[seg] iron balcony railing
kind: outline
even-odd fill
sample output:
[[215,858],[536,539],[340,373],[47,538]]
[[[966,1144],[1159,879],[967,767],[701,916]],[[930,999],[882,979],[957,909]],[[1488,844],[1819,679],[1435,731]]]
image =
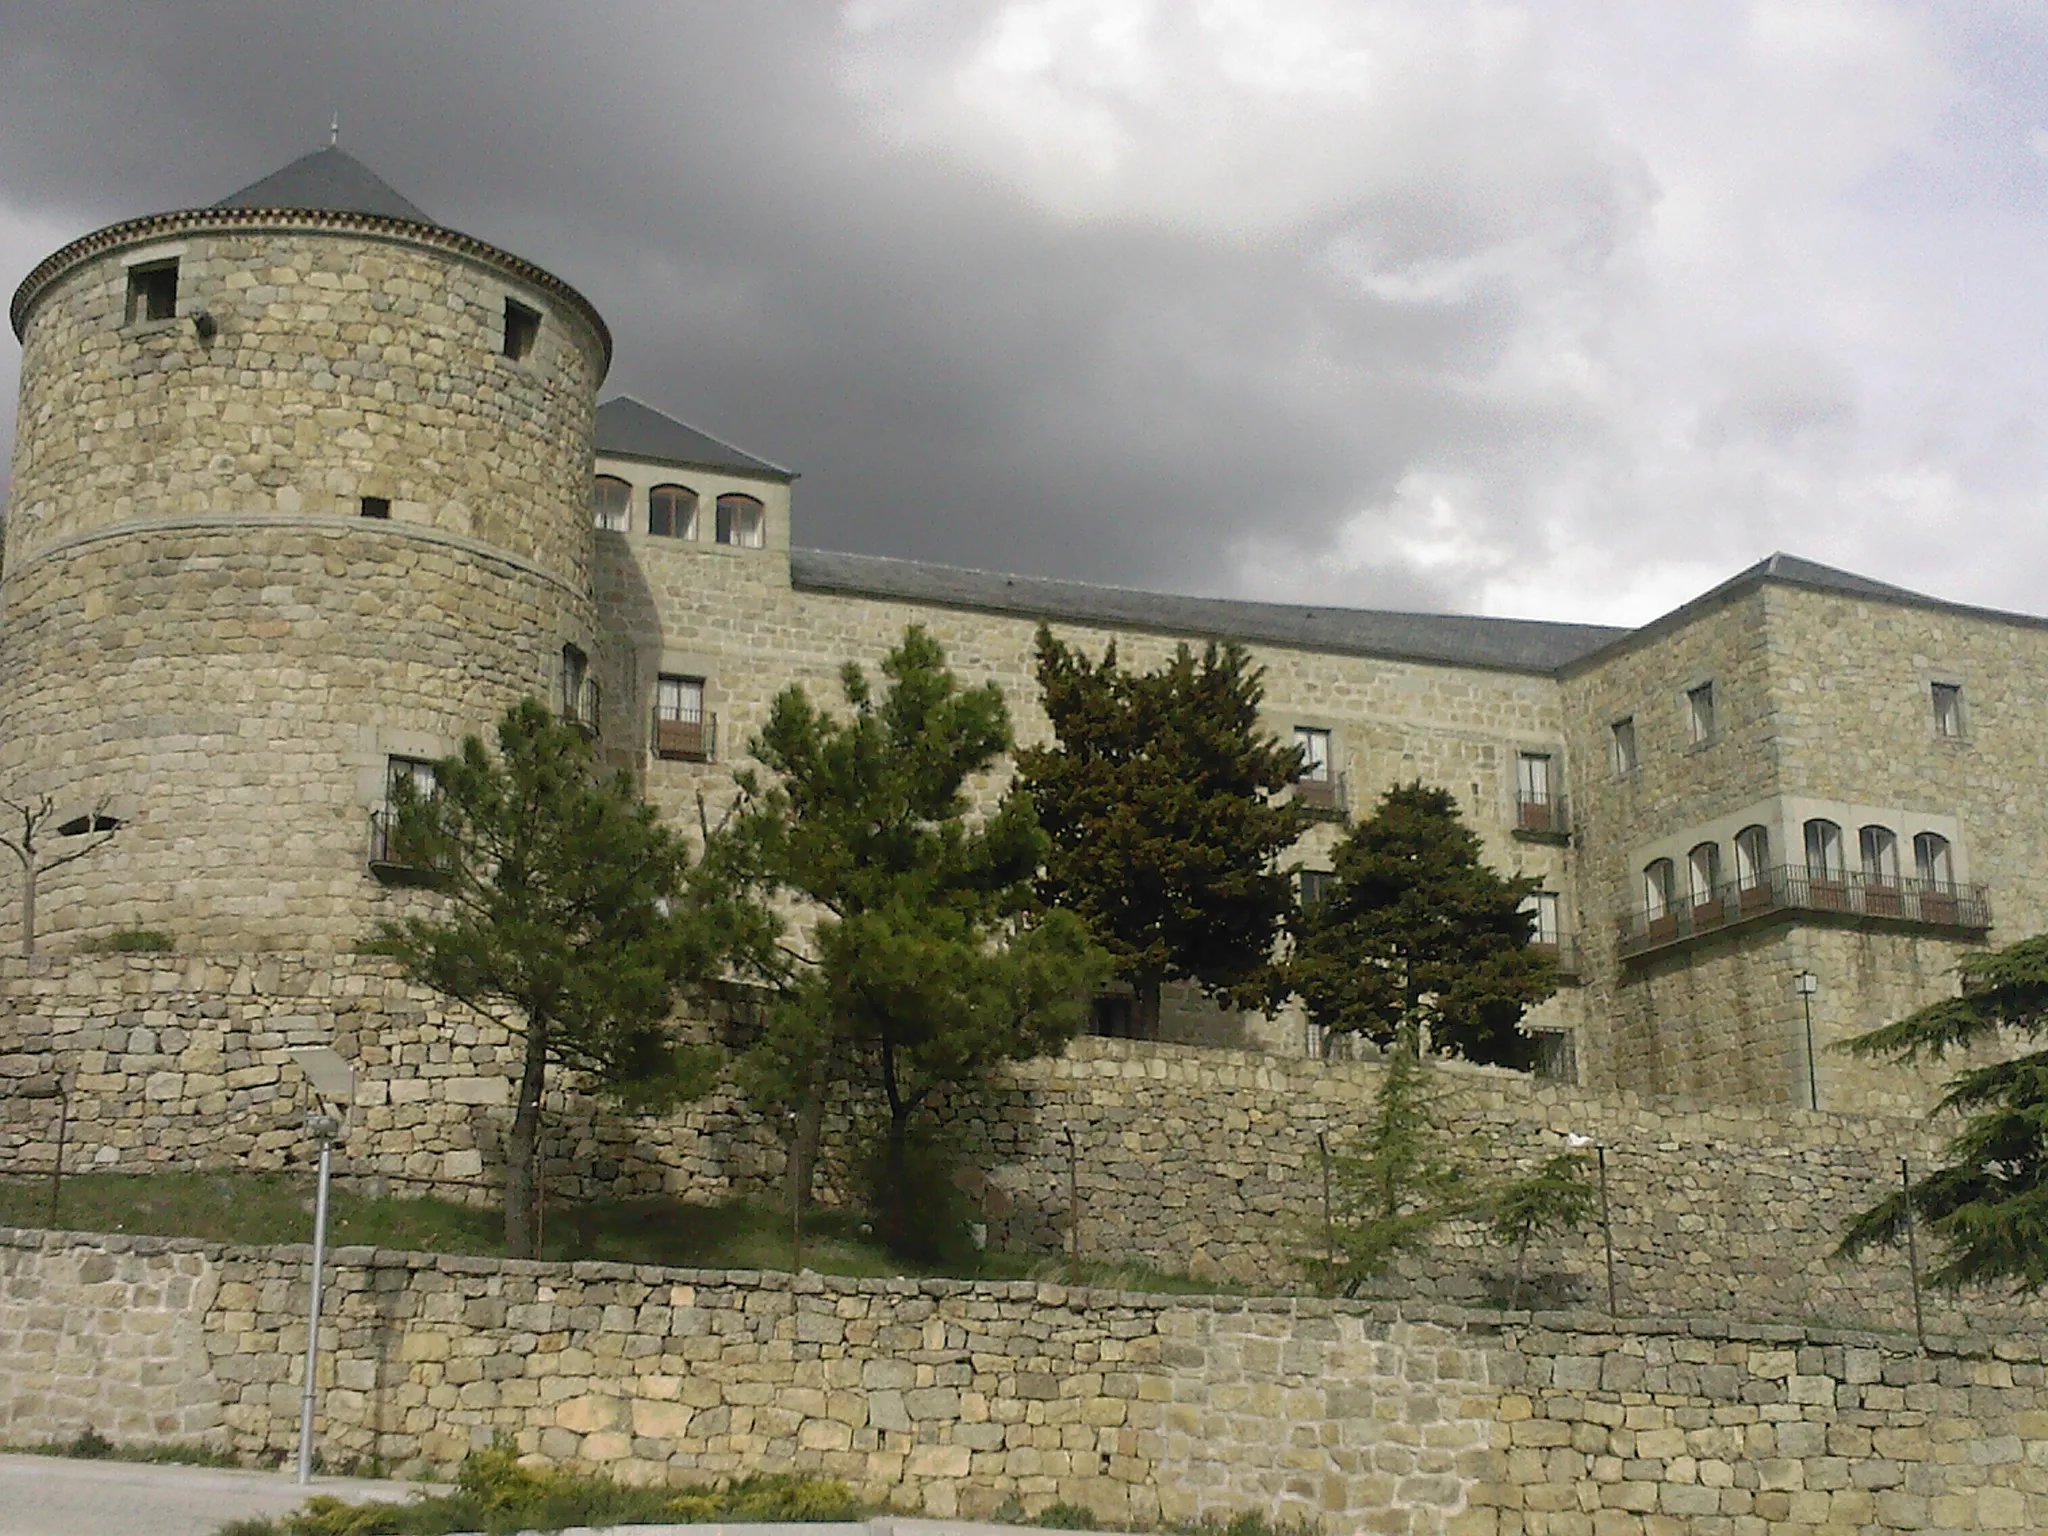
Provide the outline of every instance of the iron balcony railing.
[[716,756],[717,721],[715,715],[706,714],[696,720],[666,716],[657,709],[653,721],[652,736],[654,752],[658,758],[683,761],[707,762]]
[[1343,817],[1348,807],[1345,778],[1342,773],[1327,773],[1321,778],[1301,777],[1294,782],[1294,798],[1296,803],[1316,816]]
[[1723,882],[1704,901],[1690,901],[1683,893],[1667,908],[1646,907],[1626,914],[1619,921],[1620,954],[1625,957],[1655,949],[1770,913],[1805,912],[1893,920],[1941,928],[1982,932],[1992,925],[1987,894],[1983,886],[1917,879],[1885,879],[1857,873],[1817,874],[1802,864],[1772,868],[1748,883]]
[[398,817],[394,810],[386,808],[371,812],[369,845],[367,862],[371,872],[380,880],[388,884],[427,885],[442,879],[443,872],[404,847],[397,837]]
[[1576,935],[1561,933],[1546,937],[1534,937],[1529,942],[1530,948],[1551,958],[1555,964],[1560,977],[1571,979],[1580,976],[1582,967],[1581,954]]
[[1567,838],[1570,830],[1567,801],[1561,793],[1549,793],[1518,790],[1516,831],[1538,838]]

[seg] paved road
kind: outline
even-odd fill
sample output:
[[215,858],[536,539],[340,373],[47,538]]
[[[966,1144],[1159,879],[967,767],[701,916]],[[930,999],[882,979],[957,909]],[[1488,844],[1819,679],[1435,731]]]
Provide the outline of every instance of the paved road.
[[[280,1515],[300,1507],[308,1491],[297,1487],[290,1472],[264,1472],[0,1454],[0,1536],[211,1536],[229,1519]],[[332,1494],[352,1502],[405,1497],[409,1485],[386,1481],[316,1478],[312,1491]]]

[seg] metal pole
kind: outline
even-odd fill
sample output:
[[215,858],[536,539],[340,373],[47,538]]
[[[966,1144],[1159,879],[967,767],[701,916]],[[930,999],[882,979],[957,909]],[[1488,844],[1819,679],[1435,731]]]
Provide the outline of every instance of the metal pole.
[[1336,1261],[1332,1199],[1331,1169],[1326,1132],[1318,1131],[1317,1138],[1321,1160],[1323,1218],[1326,1241],[1326,1266],[1331,1285],[1335,1285]]
[[1919,1347],[1924,1351],[1926,1347],[1922,1294],[1917,1258],[1916,1226],[1912,1198],[1912,1186],[1908,1159],[1902,1157],[1900,1161],[1906,1232],[1916,1337]]
[[1080,1210],[1078,1198],[1078,1162],[1077,1145],[1070,1125],[1064,1132],[1068,1150],[1070,1231],[1069,1258],[1069,1284],[1080,1284],[1079,1236],[1080,1222]]
[[792,1255],[791,1272],[796,1275],[802,1273],[802,1207],[808,1171],[804,1163],[803,1127],[795,1112],[791,1111],[787,1116],[791,1125],[790,1162],[790,1207],[792,1239]]
[[1806,1060],[1808,1070],[1810,1109],[1818,1110],[1817,1077],[1811,1007],[1812,991],[1802,987],[1802,1000],[1804,1005]]
[[309,1127],[319,1139],[320,1148],[309,1308],[308,1332],[297,1461],[297,1484],[302,1487],[310,1484],[317,1385],[318,1341],[333,1136],[339,1125],[329,1117],[315,1117]]
[[60,1109],[51,1184],[48,1225],[53,1228],[58,1226],[61,1197],[61,1187],[68,1130],[69,1110],[68,1091],[60,1073],[57,1082],[57,1093]]
[[1611,1221],[1607,1159],[1607,1146],[1599,1143],[1596,1147],[1598,1166],[1602,1226],[1605,1254],[1606,1283],[1610,1316],[1618,1316],[1618,1301]]

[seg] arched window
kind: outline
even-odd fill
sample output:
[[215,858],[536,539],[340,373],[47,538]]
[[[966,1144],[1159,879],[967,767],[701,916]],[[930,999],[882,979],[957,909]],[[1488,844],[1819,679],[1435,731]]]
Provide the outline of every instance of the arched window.
[[1896,885],[1900,876],[1896,836],[1890,828],[1880,825],[1867,825],[1859,830],[1859,845],[1861,872],[1867,882],[1879,885]]
[[629,525],[629,508],[631,488],[627,482],[610,476],[599,476],[594,480],[592,496],[593,518],[596,529],[625,532]]
[[1935,886],[1946,887],[1953,885],[1953,870],[1950,844],[1946,838],[1931,832],[1922,832],[1915,836],[1913,845],[1916,875],[1919,880]]
[[1674,862],[1668,858],[1659,858],[1646,865],[1643,872],[1645,914],[1653,922],[1670,914],[1676,904],[1676,872]]
[[1721,862],[1718,842],[1708,841],[1695,846],[1688,855],[1688,879],[1690,900],[1694,907],[1709,905],[1715,898],[1721,883]]
[[748,548],[762,548],[765,543],[765,510],[763,504],[754,497],[734,493],[719,496],[716,505],[716,540],[719,544]]
[[1844,870],[1841,830],[1838,824],[1823,818],[1807,820],[1804,827],[1805,858],[1809,880],[1838,882],[1843,878]]
[[1771,857],[1769,831],[1764,825],[1750,825],[1735,835],[1736,877],[1738,887],[1744,890],[1754,889],[1768,884]]
[[698,499],[695,492],[686,487],[671,484],[654,487],[649,493],[649,535],[695,540]]

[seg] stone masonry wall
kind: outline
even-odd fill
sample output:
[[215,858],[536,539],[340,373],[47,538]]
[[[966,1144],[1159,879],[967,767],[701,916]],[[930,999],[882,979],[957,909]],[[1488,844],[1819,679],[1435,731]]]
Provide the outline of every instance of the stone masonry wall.
[[[60,1076],[70,1091],[69,1168],[293,1167],[311,1155],[301,1127],[307,1104],[289,1046],[332,1043],[360,1067],[360,1103],[339,1170],[390,1189],[486,1200],[497,1192],[514,1054],[505,1032],[408,988],[383,961],[305,964],[265,955],[230,964],[208,959],[0,962],[0,1170],[45,1171],[54,1157]],[[978,1111],[956,1120],[974,1199],[999,1245],[1056,1253],[1069,1233],[1067,1132],[1074,1136],[1083,1251],[1092,1257],[1289,1285],[1320,1230],[1321,1133],[1338,1149],[1364,1118],[1379,1075],[1375,1065],[1083,1038],[1061,1058],[1020,1065]],[[1843,1222],[1894,1186],[1900,1155],[1923,1167],[1938,1153],[1939,1132],[1918,1121],[1596,1094],[1496,1070],[1448,1069],[1459,1088],[1459,1126],[1472,1153],[1500,1171],[1530,1166],[1576,1132],[1607,1144],[1620,1296],[1630,1310],[1722,1312],[1897,1328],[1911,1322],[1908,1276],[1896,1255],[1840,1265],[1829,1256]],[[723,1091],[675,1116],[630,1116],[555,1087],[546,1176],[552,1199],[669,1194],[700,1201],[773,1193],[785,1165],[779,1144]],[[1511,1257],[1462,1228],[1391,1283],[1397,1291],[1473,1299],[1504,1294]],[[1604,1260],[1595,1235],[1584,1233],[1531,1255],[1542,1296],[1584,1304],[1605,1301]],[[1956,1328],[1965,1314],[2017,1327],[2041,1315],[1992,1295],[1932,1303],[1939,1326]],[[835,1111],[830,1151],[843,1160],[850,1127]]]
[[[844,1479],[866,1497],[941,1518],[990,1514],[1006,1499],[1032,1511],[1063,1498],[1107,1521],[1186,1520],[1252,1511],[1332,1531],[1454,1536],[1792,1536],[1829,1531],[2040,1530],[2048,1523],[2048,1411],[2040,1338],[1936,1339],[1924,1353],[1890,1336],[1717,1321],[1622,1323],[1570,1314],[1478,1314],[1308,1300],[1144,1296],[1023,1283],[920,1282],[468,1260],[342,1248],[334,1256],[317,1436],[326,1457],[381,1456],[407,1472],[441,1468],[506,1434],[526,1453],[636,1481],[689,1482],[783,1469]],[[135,1434],[146,1441],[204,1438],[250,1455],[281,1456],[294,1441],[303,1355],[306,1253],[12,1231],[0,1236],[0,1431],[17,1443],[120,1427],[116,1412],[61,1393],[83,1360],[122,1375],[100,1332],[121,1338],[119,1303],[144,1289],[184,1348],[201,1338],[205,1360],[180,1397],[186,1415]]]

